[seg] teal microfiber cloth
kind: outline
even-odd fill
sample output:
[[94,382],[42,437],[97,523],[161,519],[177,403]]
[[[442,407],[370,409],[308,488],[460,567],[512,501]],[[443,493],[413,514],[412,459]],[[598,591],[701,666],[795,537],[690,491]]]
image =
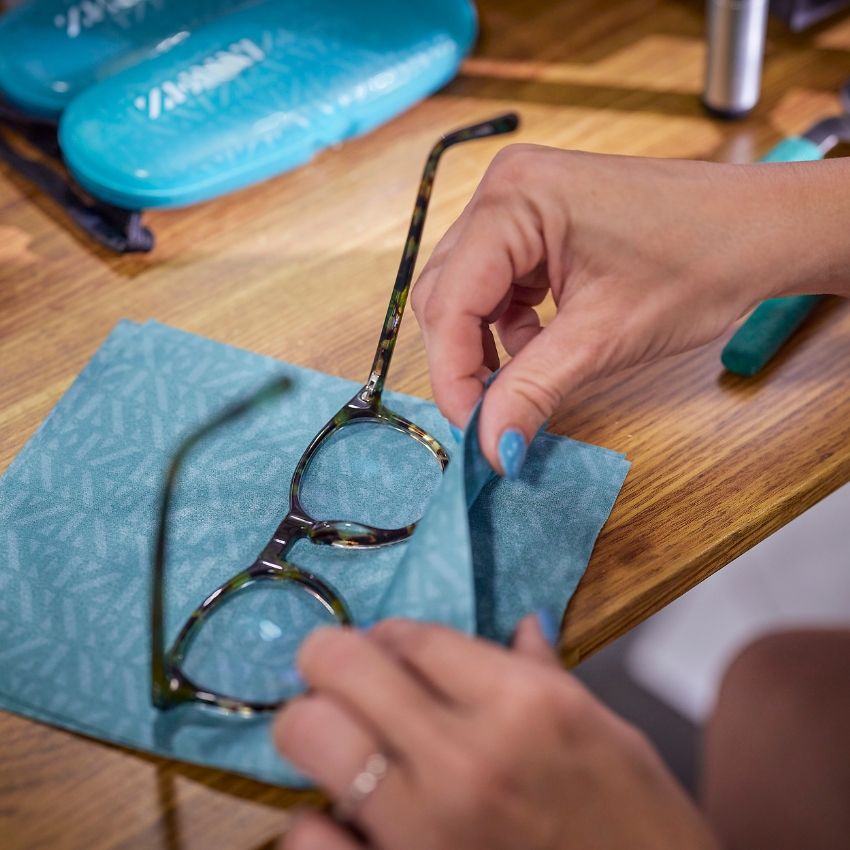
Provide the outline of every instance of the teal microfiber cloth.
[[[302,785],[306,780],[276,754],[269,735],[270,717],[229,717],[193,704],[160,713],[150,703],[150,585],[152,548],[166,466],[180,440],[229,404],[282,375],[289,379],[289,390],[232,429],[225,429],[180,490],[171,521],[166,612],[169,643],[200,601],[255,558],[286,511],[291,472],[312,436],[359,387],[354,383],[224,345],[153,322],[142,325],[124,321],[119,324],[0,480],[0,705],[6,709],[100,739],[285,785]],[[372,435],[353,426],[318,459],[303,493],[306,506],[318,519],[331,512],[356,521],[404,519],[404,511],[425,511],[410,541],[375,550],[342,550],[300,541],[288,559],[321,576],[342,595],[359,625],[387,616],[405,616],[449,625],[505,643],[521,616],[545,606],[561,614],[585,569],[596,538],[615,501],[629,466],[623,455],[545,433],[534,439],[518,482],[494,478],[477,445],[474,417],[460,447],[433,403],[387,391],[385,404],[435,435],[452,457],[444,476],[432,476],[433,457],[378,453]]]

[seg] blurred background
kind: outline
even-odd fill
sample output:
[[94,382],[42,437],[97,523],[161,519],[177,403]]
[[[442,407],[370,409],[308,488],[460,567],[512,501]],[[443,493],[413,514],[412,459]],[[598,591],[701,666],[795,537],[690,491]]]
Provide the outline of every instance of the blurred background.
[[723,673],[736,654],[752,641],[770,632],[806,626],[850,626],[850,485],[846,485],[647,620],[575,668],[576,675],[610,707],[645,731],[681,782],[694,794],[696,790],[700,731],[711,713]]

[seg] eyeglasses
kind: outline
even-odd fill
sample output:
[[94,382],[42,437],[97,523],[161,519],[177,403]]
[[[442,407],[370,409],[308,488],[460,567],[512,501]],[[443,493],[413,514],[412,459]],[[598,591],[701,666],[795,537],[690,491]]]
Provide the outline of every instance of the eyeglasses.
[[[420,427],[387,408],[381,399],[410,287],[438,161],[448,147],[466,141],[511,132],[519,126],[516,114],[508,114],[445,135],[432,149],[424,170],[405,246],[368,382],[316,433],[296,465],[289,487],[289,510],[254,563],[211,593],[187,620],[170,649],[166,650],[164,602],[167,529],[180,471],[190,453],[215,431],[220,431],[287,390],[288,379],[279,380],[232,407],[183,441],[170,463],[159,518],[154,566],[151,624],[152,642],[152,700],[155,707],[165,710],[182,703],[196,702],[245,715],[272,710],[287,700],[298,678],[293,669],[289,677],[277,675],[274,699],[244,699],[199,686],[184,670],[187,654],[208,621],[250,588],[274,586],[296,592],[331,621],[350,626],[353,618],[340,594],[324,579],[286,559],[296,541],[347,548],[378,548],[402,541],[413,533],[415,521],[396,528],[378,528],[361,522],[314,519],[302,504],[302,480],[312,462],[335,435],[351,426],[368,424],[383,426],[408,436],[425,448],[444,472],[449,460],[440,443]],[[263,619],[259,625],[280,633],[279,627]]]

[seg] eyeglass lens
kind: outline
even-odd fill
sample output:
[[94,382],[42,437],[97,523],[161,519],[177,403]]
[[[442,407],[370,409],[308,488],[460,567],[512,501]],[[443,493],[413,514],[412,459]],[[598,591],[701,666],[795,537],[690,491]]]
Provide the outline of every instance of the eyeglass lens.
[[431,496],[441,477],[441,466],[432,452],[413,437],[389,425],[369,422],[347,425],[332,435],[320,445],[302,477],[300,496],[302,506],[315,520],[346,520],[386,529],[399,528],[416,522],[420,519]]

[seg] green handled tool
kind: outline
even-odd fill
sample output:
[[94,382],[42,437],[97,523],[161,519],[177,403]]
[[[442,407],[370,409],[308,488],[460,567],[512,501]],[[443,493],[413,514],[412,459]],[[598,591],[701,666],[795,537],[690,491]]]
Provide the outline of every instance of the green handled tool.
[[[721,361],[729,371],[744,376],[752,376],[761,370],[799,326],[823,296],[819,295],[804,295],[767,300],[758,306],[728,342],[721,355]],[[820,160],[839,143],[850,141],[850,81],[846,81],[840,92],[844,114],[821,120],[803,135],[784,139],[762,158],[760,162],[786,162]]]

